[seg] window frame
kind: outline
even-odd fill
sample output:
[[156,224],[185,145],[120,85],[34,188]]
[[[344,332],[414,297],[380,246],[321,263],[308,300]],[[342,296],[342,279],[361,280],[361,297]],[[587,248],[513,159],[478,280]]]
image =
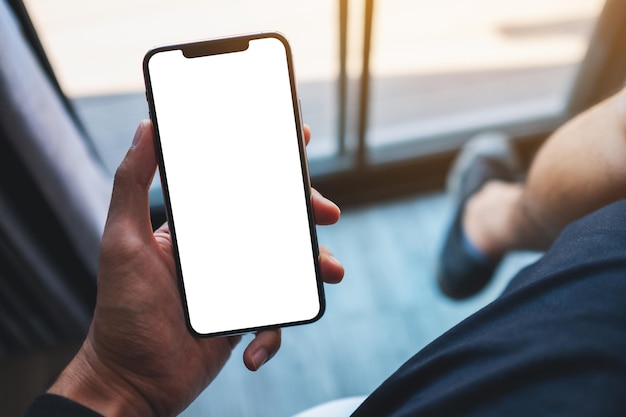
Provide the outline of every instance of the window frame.
[[[549,115],[529,121],[481,126],[481,128],[423,138],[374,150],[368,149],[366,138],[369,120],[370,86],[371,82],[370,65],[371,43],[376,4],[374,0],[365,0],[362,34],[361,69],[357,85],[350,85],[347,68],[349,0],[338,0],[339,68],[336,94],[338,105],[337,130],[338,153],[327,157],[318,157],[309,161],[313,185],[341,205],[346,206],[417,193],[443,189],[447,171],[461,145],[473,135],[486,129],[501,129],[510,134],[526,161],[530,160],[537,147],[563,122],[621,88],[626,74],[626,55],[620,53],[619,43],[626,38],[626,3],[619,0],[606,0],[590,41],[587,53],[580,65],[563,113],[559,115]],[[59,85],[22,0],[8,0],[25,29],[25,34],[70,113],[96,155],[95,148],[83,124]],[[154,197],[153,210],[158,222],[164,219],[164,211],[156,192]],[[347,144],[347,137],[354,132],[356,147],[350,148]],[[350,102],[350,96],[357,97],[356,105]]]

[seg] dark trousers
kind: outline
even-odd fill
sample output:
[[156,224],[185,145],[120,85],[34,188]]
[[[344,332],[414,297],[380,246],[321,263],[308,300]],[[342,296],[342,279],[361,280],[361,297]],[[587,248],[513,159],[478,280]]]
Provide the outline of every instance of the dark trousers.
[[499,298],[453,328],[415,355],[373,393],[356,412],[355,416],[626,416],[626,200],[606,207],[570,225],[539,261],[518,273]]

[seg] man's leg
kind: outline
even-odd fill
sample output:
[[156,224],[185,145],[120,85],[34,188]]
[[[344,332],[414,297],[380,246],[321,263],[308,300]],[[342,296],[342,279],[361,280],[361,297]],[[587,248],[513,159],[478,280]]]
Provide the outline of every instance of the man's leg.
[[[468,190],[461,189],[466,196],[459,204],[440,256],[437,278],[441,289],[448,296],[460,299],[473,295],[489,282],[502,256],[512,250],[545,250],[565,226],[572,221],[605,205],[626,197],[626,88],[617,94],[571,120],[551,136],[537,154],[524,183],[516,183],[493,180],[507,176],[494,175],[493,164],[504,163],[505,158],[489,155],[489,144],[469,143],[464,150],[453,171],[452,183],[475,185]],[[464,158],[472,162],[462,165]]]
[[463,228],[468,239],[484,254],[495,258],[510,250],[523,249],[536,249],[543,250],[548,247],[564,227],[572,221],[605,205],[626,197],[626,89],[575,118],[554,133],[539,151],[531,166],[525,184],[510,184],[499,182],[487,183],[485,187],[468,200],[463,217]]
[[373,416],[613,416],[622,415],[626,407],[626,200],[604,208],[570,225],[540,260],[518,274],[499,298],[446,333],[414,356],[372,394],[355,413],[354,417]]

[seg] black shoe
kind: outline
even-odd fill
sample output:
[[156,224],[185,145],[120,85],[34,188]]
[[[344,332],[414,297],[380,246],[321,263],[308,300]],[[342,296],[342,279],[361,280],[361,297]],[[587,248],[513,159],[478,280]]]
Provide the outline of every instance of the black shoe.
[[471,253],[462,228],[463,213],[466,203],[472,195],[479,191],[486,182],[496,179],[514,183],[518,178],[518,161],[505,135],[495,134],[481,134],[465,144],[459,156],[455,162],[448,178],[448,189],[455,200],[456,208],[454,218],[440,254],[437,277],[439,285],[444,294],[455,299],[462,299],[472,296],[484,288],[491,279],[502,258],[491,259],[476,253]]

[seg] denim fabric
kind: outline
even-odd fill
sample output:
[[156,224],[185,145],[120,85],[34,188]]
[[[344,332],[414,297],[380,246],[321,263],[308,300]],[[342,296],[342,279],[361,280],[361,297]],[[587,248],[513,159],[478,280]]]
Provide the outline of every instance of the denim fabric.
[[521,271],[511,282],[499,298],[453,328],[415,355],[373,393],[353,415],[358,417],[369,416],[626,416],[626,202],[622,201],[606,207],[570,225],[539,261]]

